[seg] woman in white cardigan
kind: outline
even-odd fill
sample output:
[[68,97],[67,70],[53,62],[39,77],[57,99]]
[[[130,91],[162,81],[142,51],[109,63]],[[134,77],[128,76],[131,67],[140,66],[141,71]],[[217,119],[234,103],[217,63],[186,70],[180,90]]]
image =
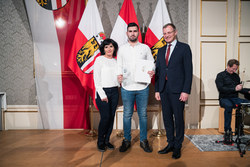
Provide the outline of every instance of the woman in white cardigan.
[[119,84],[117,80],[117,76],[116,71],[117,67],[117,63],[115,58],[117,53],[118,47],[117,43],[114,40],[107,38],[102,43],[100,47],[101,56],[97,57],[95,61],[94,68],[94,82],[96,90],[96,103],[100,113],[101,118],[99,123],[98,132],[98,136],[97,147],[99,151],[104,152],[106,148],[110,149],[114,149],[114,146],[109,142],[110,136],[112,132],[115,114],[118,103],[119,97],[118,88]]

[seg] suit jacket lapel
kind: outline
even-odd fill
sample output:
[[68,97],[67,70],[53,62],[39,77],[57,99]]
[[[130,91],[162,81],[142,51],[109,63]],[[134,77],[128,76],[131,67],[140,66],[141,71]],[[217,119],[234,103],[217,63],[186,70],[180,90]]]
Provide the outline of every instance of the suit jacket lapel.
[[162,62],[164,60],[165,63],[166,61],[166,50],[167,46],[166,44],[163,48],[163,58]]

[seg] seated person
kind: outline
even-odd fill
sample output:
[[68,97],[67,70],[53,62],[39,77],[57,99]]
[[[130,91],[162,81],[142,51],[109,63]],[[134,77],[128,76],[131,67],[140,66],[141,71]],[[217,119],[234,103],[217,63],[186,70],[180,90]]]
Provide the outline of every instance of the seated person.
[[226,70],[219,73],[218,73],[215,81],[217,88],[219,92],[219,105],[225,109],[224,114],[224,121],[225,119],[224,126],[224,132],[225,130],[224,139],[224,144],[232,144],[231,120],[232,116],[232,109],[235,108],[235,104],[248,103],[248,100],[244,99],[240,99],[238,96],[238,92],[243,93],[249,96],[250,92],[249,89],[244,89],[242,84],[241,83],[239,75],[236,72],[238,68],[239,64],[239,63],[236,59],[232,59],[228,61]]

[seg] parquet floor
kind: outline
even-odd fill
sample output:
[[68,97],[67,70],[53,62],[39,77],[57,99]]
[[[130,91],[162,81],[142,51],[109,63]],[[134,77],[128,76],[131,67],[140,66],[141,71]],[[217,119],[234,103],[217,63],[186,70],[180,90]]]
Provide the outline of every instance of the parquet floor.
[[[220,152],[200,152],[186,137],[184,140],[182,150],[182,157],[177,160],[171,158],[172,154],[159,155],[157,151],[166,146],[166,137],[154,137],[151,129],[148,133],[149,144],[153,146],[153,153],[146,153],[139,147],[139,130],[132,130],[132,146],[126,153],[120,153],[118,149],[122,141],[122,138],[117,136],[117,131],[114,130],[111,137],[111,142],[116,146],[115,150],[108,150],[103,154],[96,149],[97,137],[87,137],[84,130],[10,130],[8,131],[0,131],[0,167],[35,167],[39,166],[46,167],[96,167],[100,166],[105,167],[218,167],[250,167],[250,152],[246,152],[245,156],[241,158],[238,151]],[[219,134],[217,129],[200,129],[198,130],[186,130],[185,134]]]

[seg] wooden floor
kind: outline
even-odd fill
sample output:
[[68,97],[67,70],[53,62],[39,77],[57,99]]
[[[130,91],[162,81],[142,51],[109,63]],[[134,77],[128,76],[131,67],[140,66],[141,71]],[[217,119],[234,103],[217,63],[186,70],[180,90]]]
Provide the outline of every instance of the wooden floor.
[[[153,153],[146,153],[139,147],[139,131],[137,130],[132,131],[132,146],[126,153],[120,153],[118,149],[123,138],[117,136],[117,131],[113,130],[111,141],[116,147],[114,151],[108,150],[103,154],[96,149],[97,137],[88,137],[85,135],[85,131],[79,130],[9,130],[7,131],[0,131],[0,167],[35,167],[39,166],[44,167],[78,167],[82,166],[87,167],[95,167],[100,166],[105,167],[175,167],[250,167],[250,152],[246,152],[245,156],[241,158],[238,151],[218,152],[200,152],[186,137],[184,140],[182,150],[182,157],[177,160],[171,158],[172,154],[159,155],[157,151],[166,146],[166,137],[154,137],[152,130],[148,132],[150,145],[153,146]],[[216,129],[206,129],[204,130],[186,130],[185,134],[219,134]]]

